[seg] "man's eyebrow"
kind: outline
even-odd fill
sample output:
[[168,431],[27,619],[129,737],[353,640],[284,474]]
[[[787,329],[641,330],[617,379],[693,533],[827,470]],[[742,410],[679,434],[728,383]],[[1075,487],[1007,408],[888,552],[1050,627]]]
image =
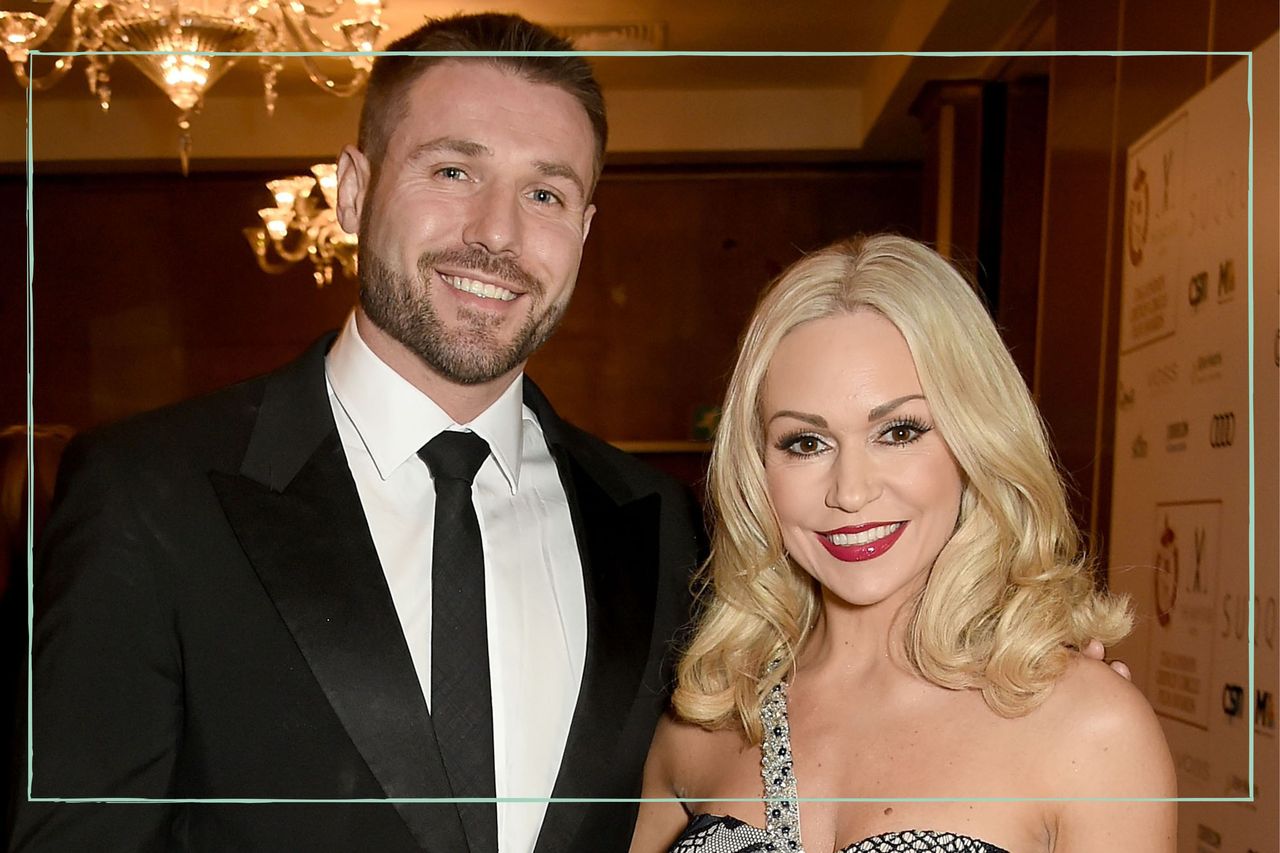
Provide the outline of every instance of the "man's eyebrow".
[[926,398],[921,394],[910,394],[890,400],[871,409],[868,413],[868,422],[873,422],[885,416],[904,403],[916,399],[923,400]]
[[470,140],[447,136],[433,139],[419,144],[413,148],[408,159],[412,160],[427,154],[441,152],[453,153],[466,157],[492,156],[493,151],[481,143]]
[[586,197],[586,190],[584,182],[574,169],[564,162],[548,161],[538,161],[534,164],[537,171],[545,177],[556,177],[565,179],[574,184],[581,196]]
[[770,423],[779,418],[792,418],[812,425],[824,429],[828,429],[828,423],[825,418],[818,415],[790,410],[781,410],[776,412],[770,417],[768,422]]
[[[467,157],[493,157],[493,151],[485,145],[476,141],[447,136],[437,138],[421,143],[413,148],[408,159],[412,160],[425,155],[442,152],[452,153]],[[586,187],[584,182],[574,169],[566,163],[557,161],[535,161],[534,166],[541,175],[550,178],[558,177],[570,181],[582,196],[586,197]]]

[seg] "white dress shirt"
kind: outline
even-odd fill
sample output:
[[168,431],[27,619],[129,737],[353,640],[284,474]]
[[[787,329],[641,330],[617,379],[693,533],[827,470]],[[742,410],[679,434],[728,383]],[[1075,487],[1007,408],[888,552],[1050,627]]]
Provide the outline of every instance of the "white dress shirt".
[[[378,358],[360,338],[352,314],[326,357],[326,370],[330,401],[344,449],[428,708],[431,701],[432,548],[435,492],[430,473],[416,451],[443,430],[465,428],[487,440],[492,451],[476,475],[472,490],[483,542],[487,627],[493,708],[496,791],[498,797],[550,797],[558,773],[582,677],[586,645],[586,608],[581,564],[565,492],[539,423],[522,401],[522,375],[517,377],[499,399],[469,424],[455,424],[442,409]],[[499,803],[496,810],[500,853],[531,853],[546,810],[546,803]]]

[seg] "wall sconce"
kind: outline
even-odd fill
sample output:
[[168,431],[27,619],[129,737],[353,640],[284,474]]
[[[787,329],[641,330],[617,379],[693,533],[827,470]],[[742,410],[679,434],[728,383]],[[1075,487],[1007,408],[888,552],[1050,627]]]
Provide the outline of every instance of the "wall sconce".
[[336,219],[336,164],[312,165],[311,176],[300,175],[270,181],[266,184],[277,206],[257,211],[263,225],[242,229],[261,270],[270,274],[282,273],[304,258],[310,258],[316,287],[332,284],[335,262],[348,279],[357,279],[357,237],[344,231]]

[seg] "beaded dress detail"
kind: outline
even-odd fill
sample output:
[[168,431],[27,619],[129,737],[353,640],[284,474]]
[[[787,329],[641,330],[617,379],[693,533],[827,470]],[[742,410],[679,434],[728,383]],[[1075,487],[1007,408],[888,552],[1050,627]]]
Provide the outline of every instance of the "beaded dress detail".
[[[761,746],[761,769],[766,809],[766,825],[763,829],[733,817],[708,814],[695,814],[668,853],[802,853],[796,783],[793,770],[787,708],[787,684],[783,682],[773,687],[760,708],[765,733]],[[927,830],[904,830],[873,836],[843,847],[838,853],[1009,853],[1003,849],[977,839],[952,833]]]

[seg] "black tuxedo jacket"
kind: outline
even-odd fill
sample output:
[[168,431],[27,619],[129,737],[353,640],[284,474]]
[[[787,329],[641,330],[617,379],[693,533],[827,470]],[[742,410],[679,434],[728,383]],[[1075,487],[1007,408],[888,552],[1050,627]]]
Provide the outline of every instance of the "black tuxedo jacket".
[[[420,851],[466,853],[467,845],[454,804],[384,803],[385,799],[451,796],[430,719],[335,427],[325,386],[323,361],[330,337],[274,374],[101,431],[68,449],[36,574],[32,725],[34,797],[362,801],[311,803],[26,804],[20,808],[11,843],[17,850],[222,851]],[[701,531],[685,489],[561,420],[528,379],[525,400],[539,418],[566,488],[584,570],[588,626],[586,669],[553,797],[637,797],[644,756],[665,700],[671,639],[688,618],[688,581],[700,551]],[[634,804],[553,803],[547,810],[536,853],[625,851],[634,817]]]

